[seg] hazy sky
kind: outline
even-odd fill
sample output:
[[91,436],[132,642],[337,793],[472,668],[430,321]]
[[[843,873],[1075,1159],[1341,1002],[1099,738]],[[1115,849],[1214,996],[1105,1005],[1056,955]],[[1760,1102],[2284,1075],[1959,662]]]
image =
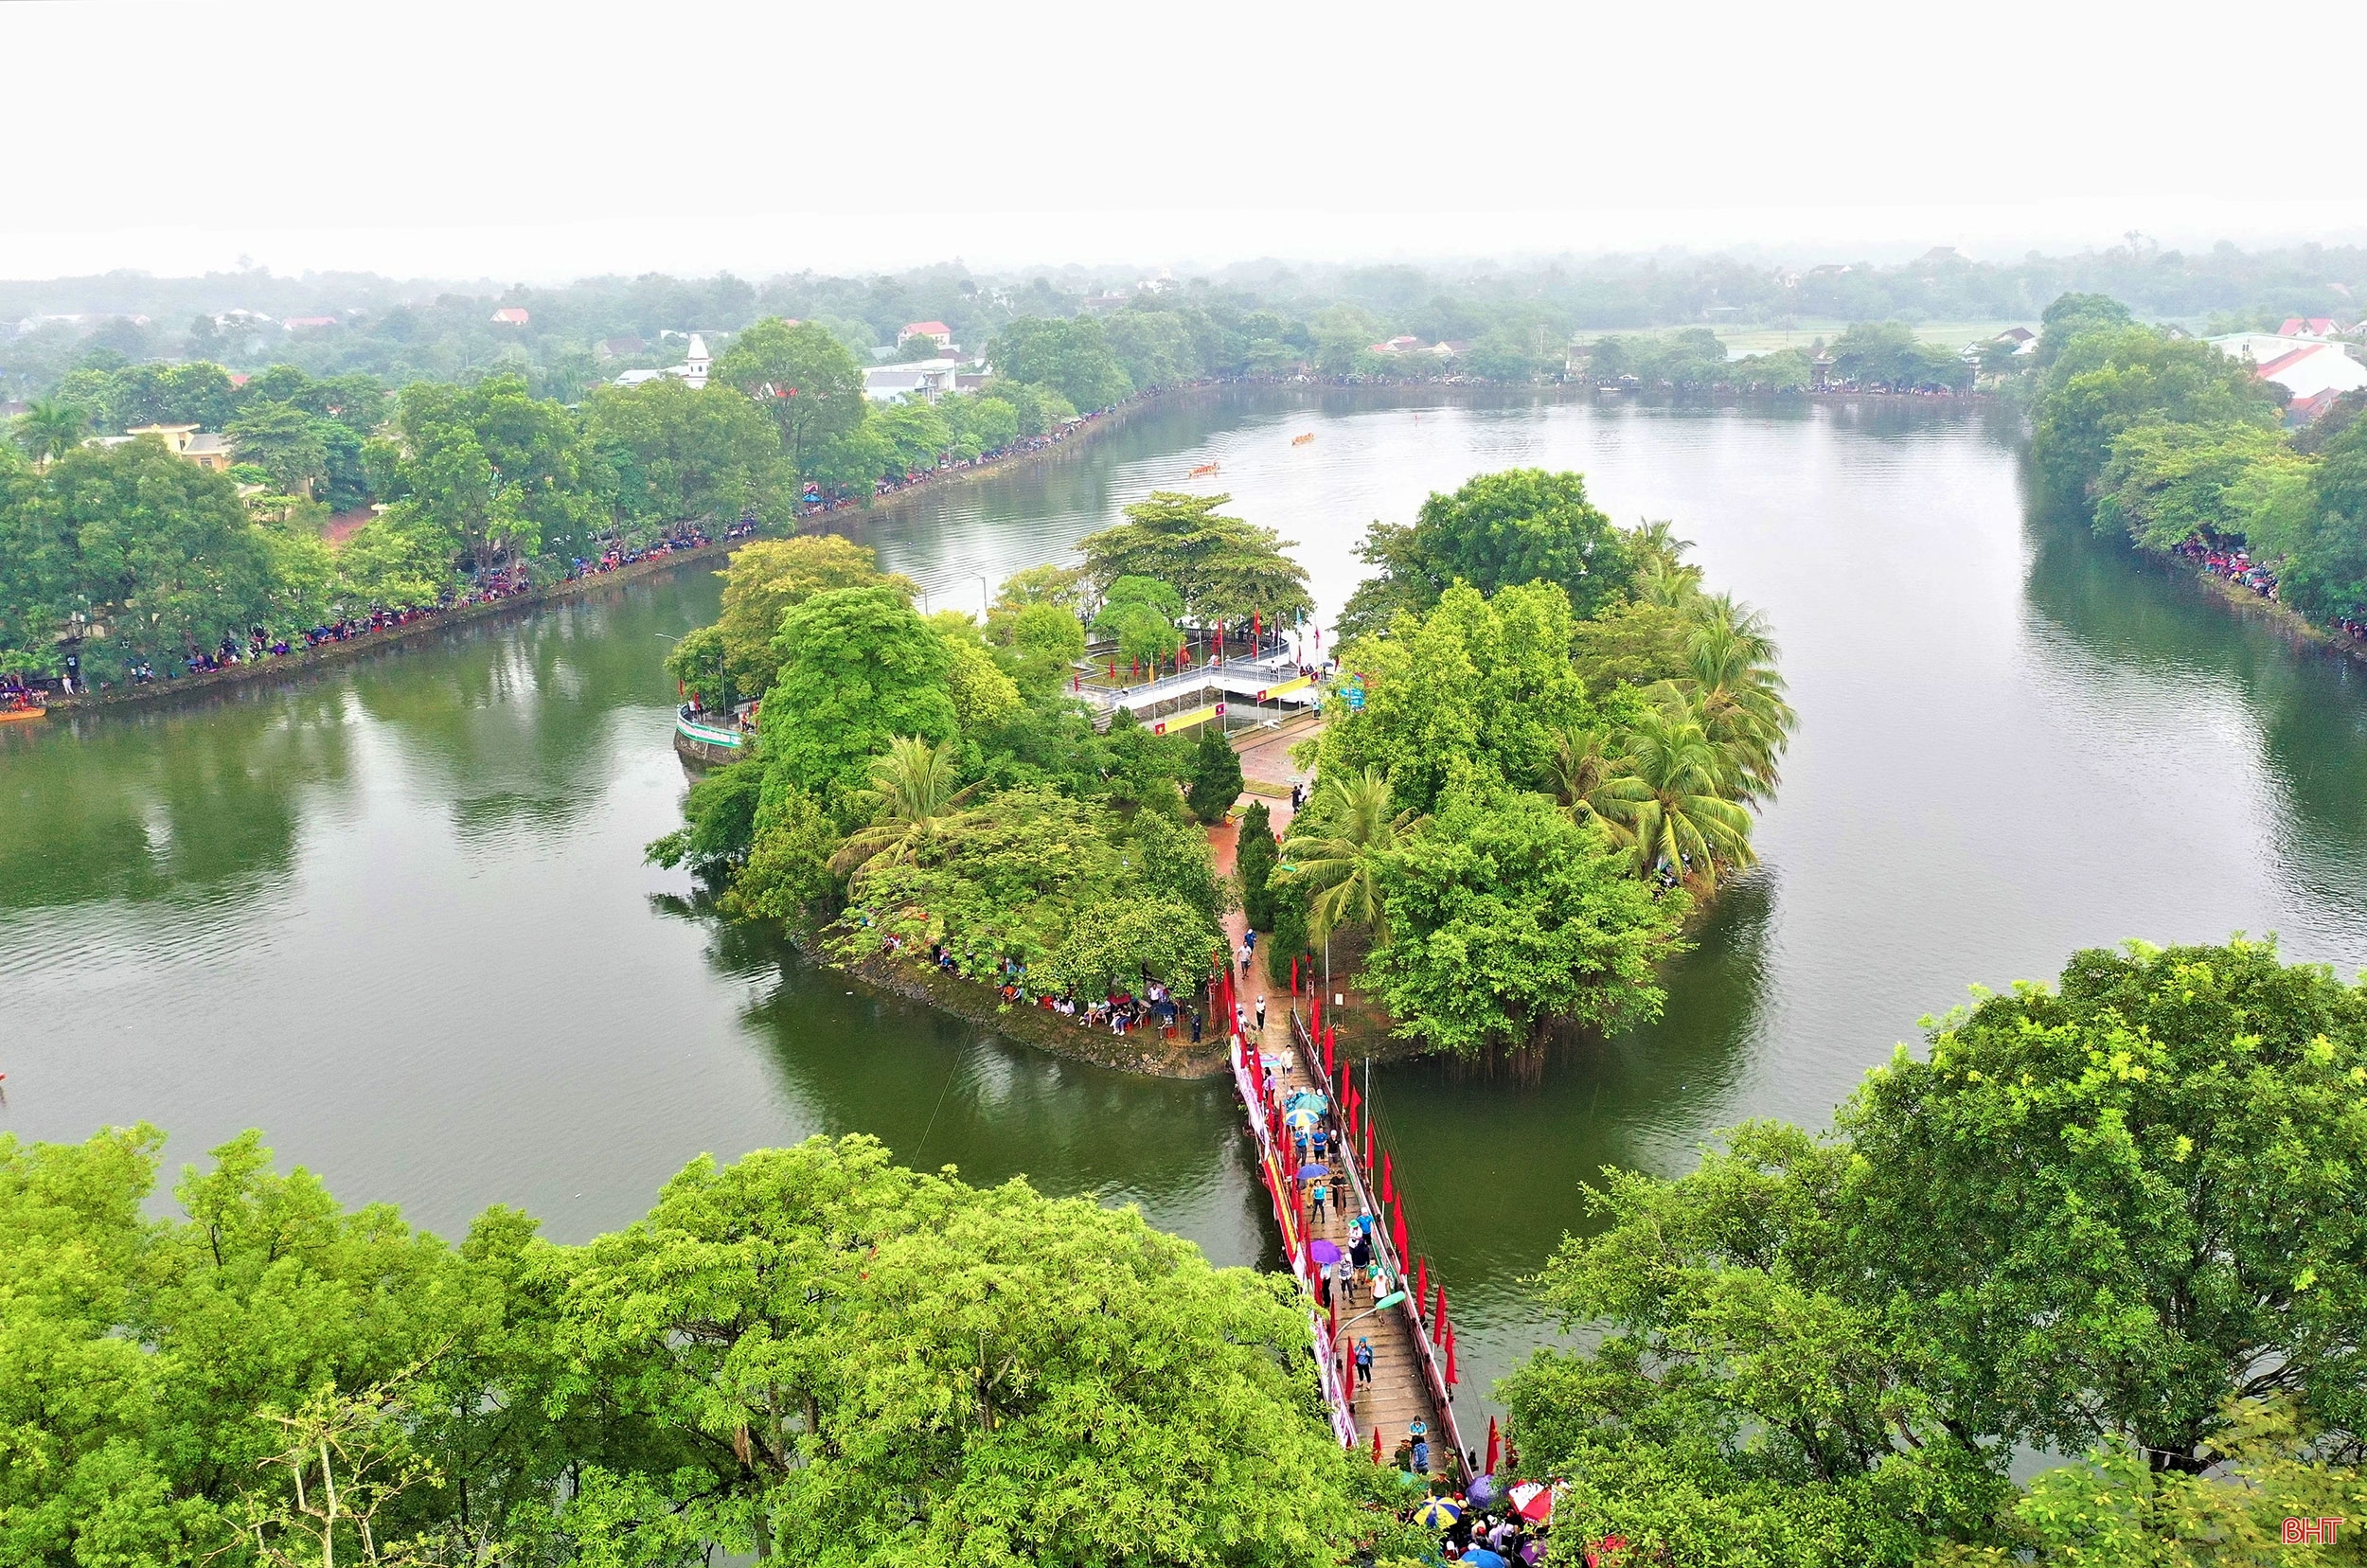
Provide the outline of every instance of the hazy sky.
[[2341,153],[2344,89],[2278,90],[2311,73],[2356,74],[2357,1],[2219,8],[2020,0],[1954,4],[1425,5],[932,3],[533,5],[115,3],[0,3],[0,117],[12,170],[0,218],[0,277],[135,268],[180,274],[237,264],[549,280],[605,271],[848,271],[963,258],[973,266],[1127,261],[1184,267],[1243,258],[1515,257],[1543,252],[1753,244],[1791,255],[1877,256],[1945,241],[1986,257],[2107,244],[2133,227],[2172,244],[2367,239],[2367,181]]

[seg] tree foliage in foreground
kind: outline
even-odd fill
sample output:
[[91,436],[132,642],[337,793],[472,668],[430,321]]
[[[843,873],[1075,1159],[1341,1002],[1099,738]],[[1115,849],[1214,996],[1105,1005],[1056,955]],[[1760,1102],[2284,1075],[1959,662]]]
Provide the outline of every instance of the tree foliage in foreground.
[[[1592,1351],[1543,1351],[1504,1386],[1527,1458],[1573,1476],[1575,1517],[1686,1562],[1920,1562],[1946,1541],[1974,1552],[2024,1549],[2052,1564],[2262,1560],[2260,1485],[2280,1503],[2356,1497],[2367,1381],[2358,1350],[2367,1321],[2367,990],[2240,939],[2225,946],[2075,954],[2056,989],[2026,985],[1931,1025],[1924,1056],[1902,1051],[1844,1106],[1830,1138],[1771,1123],[1735,1129],[1678,1181],[1611,1170],[1590,1195],[1598,1227],[1565,1241],[1539,1282],[1556,1316],[1603,1334]],[[2016,1502],[2005,1470],[2019,1444],[2095,1453],[2093,1470],[2056,1471]]]
[[820,1140],[683,1170],[644,1221],[578,1248],[551,1245],[517,1212],[489,1209],[457,1248],[409,1229],[384,1205],[345,1211],[302,1169],[280,1177],[252,1132],[179,1184],[176,1218],[145,1218],[161,1135],[145,1128],[102,1133],[82,1146],[0,1145],[0,1560],[31,1568],[251,1568],[297,1562],[523,1563],[688,1568],[720,1548],[791,1561],[846,1565],[1195,1561],[1250,1565],[1335,1562],[1383,1522],[1357,1507],[1371,1468],[1339,1452],[1317,1406],[1302,1313],[1277,1278],[1210,1267],[1192,1244],[1149,1229],[1137,1212],[896,1168],[869,1139]]

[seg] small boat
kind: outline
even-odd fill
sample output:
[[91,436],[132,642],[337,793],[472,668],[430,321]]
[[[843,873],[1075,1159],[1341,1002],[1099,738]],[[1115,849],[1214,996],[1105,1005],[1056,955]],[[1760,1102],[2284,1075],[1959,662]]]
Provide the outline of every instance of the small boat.
[[1291,443],[1294,447],[1311,443],[1315,438],[1314,433],[1308,432],[1293,437]]
[[47,708],[41,704],[27,704],[25,705],[0,708],[0,723],[42,719],[47,716]]
[[1186,478],[1195,478],[1216,474],[1220,471],[1219,462],[1212,461],[1197,466],[1189,471]]

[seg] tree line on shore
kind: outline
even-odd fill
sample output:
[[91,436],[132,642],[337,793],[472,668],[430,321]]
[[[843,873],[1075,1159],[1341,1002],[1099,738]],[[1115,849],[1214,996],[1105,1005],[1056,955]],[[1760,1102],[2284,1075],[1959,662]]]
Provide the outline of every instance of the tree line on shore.
[[[283,361],[322,378],[363,372],[390,384],[505,374],[526,376],[535,394],[575,401],[590,382],[621,369],[668,365],[689,330],[732,334],[767,316],[818,321],[865,364],[907,324],[935,320],[973,349],[1019,319],[1173,313],[1187,329],[1203,375],[1254,375],[1282,348],[1333,375],[1351,373],[1357,352],[1398,334],[1468,345],[1460,371],[1490,378],[1535,357],[1539,333],[1556,351],[1578,333],[1693,326],[1771,326],[1796,323],[2025,321],[2064,292],[2106,293],[2152,316],[2213,322],[2208,330],[2271,330],[2287,316],[2349,316],[2367,294],[2367,251],[2333,245],[2180,253],[2134,238],[2087,255],[1978,260],[1943,249],[1901,262],[1842,258],[1810,267],[1719,256],[1619,257],[1459,265],[1246,263],[1190,276],[1146,280],[1136,271],[1079,267],[1005,276],[945,264],[861,277],[801,274],[770,278],[591,277],[562,286],[481,291],[354,274],[285,278],[258,271],[188,279],[135,276],[0,282],[0,321],[21,323],[13,336],[0,335],[0,397],[43,395],[74,370],[175,356],[256,371]],[[1123,363],[1136,327],[1112,328]],[[1424,372],[1409,355],[1395,372]]]
[[2348,393],[2297,432],[2285,428],[2283,393],[2215,347],[2140,324],[2116,300],[2073,294],[2056,301],[2046,312],[2031,403],[2033,465],[2045,495],[2091,515],[2096,529],[2157,554],[2190,548],[2248,553],[2251,561],[2271,571],[2281,600],[2319,624],[2367,621],[2367,395]]
[[[14,420],[0,472],[0,673],[55,677],[74,660],[83,685],[271,644],[375,611],[435,606],[494,581],[507,588],[560,578],[594,560],[686,533],[707,536],[744,522],[786,526],[804,506],[999,452],[1077,417],[1059,390],[1013,376],[934,402],[872,403],[853,356],[820,328],[762,321],[742,333],[702,389],[671,378],[597,390],[578,405],[534,396],[524,378],[500,375],[463,384],[418,381],[391,395],[364,376],[318,382],[284,365],[237,386],[218,365],[139,365],[86,375]],[[218,421],[239,459],[226,474],[183,459],[154,437],[86,445],[92,430]],[[329,507],[378,503],[374,515],[333,544],[323,529]]]
[[[903,1169],[860,1136],[689,1164],[638,1222],[576,1246],[543,1239],[532,1216],[496,1204],[455,1245],[410,1227],[388,1203],[345,1208],[305,1169],[280,1174],[252,1131],[184,1169],[169,1216],[151,1204],[162,1134],[139,1126],[67,1146],[0,1142],[0,1559],[40,1568],[359,1563],[686,1568],[719,1550],[822,1564],[1183,1562],[1413,1565],[1435,1541],[1403,1522],[1397,1474],[1336,1445],[1322,1412],[1290,1281],[1219,1268],[1129,1209]],[[1732,1129],[1682,1177],[1608,1171],[1589,1194],[1595,1217],[1531,1282],[1540,1314],[1575,1332],[1501,1382],[1522,1476],[1560,1480],[1551,1561],[1575,1563],[1617,1536],[1633,1562],[1782,1568],[2240,1568],[2360,1561],[2367,1284],[2367,989],[2240,938],[2224,946],[2075,953],[2056,984],[1977,997],[1869,1077],[1823,1135],[1767,1122]]]

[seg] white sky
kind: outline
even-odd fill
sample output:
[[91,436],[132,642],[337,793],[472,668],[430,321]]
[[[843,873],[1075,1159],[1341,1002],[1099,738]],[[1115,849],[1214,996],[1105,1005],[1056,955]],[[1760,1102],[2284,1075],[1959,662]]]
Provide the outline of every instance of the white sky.
[[[258,4],[0,3],[0,137],[10,171],[0,215],[0,277],[33,277],[130,267],[180,275],[253,260],[280,273],[333,268],[546,281],[608,271],[863,271],[961,258],[975,267],[1126,262],[1176,268],[1262,256],[1347,260],[1743,245],[1819,258],[1897,254],[1945,242],[1991,258],[2109,244],[2133,227],[2170,244],[2367,240],[2367,181],[2348,153],[2359,8],[2310,0],[2225,8],[2086,0],[1638,4],[1041,4],[1035,0],[829,4]],[[2316,71],[2330,72],[2319,92],[2278,89]]]

